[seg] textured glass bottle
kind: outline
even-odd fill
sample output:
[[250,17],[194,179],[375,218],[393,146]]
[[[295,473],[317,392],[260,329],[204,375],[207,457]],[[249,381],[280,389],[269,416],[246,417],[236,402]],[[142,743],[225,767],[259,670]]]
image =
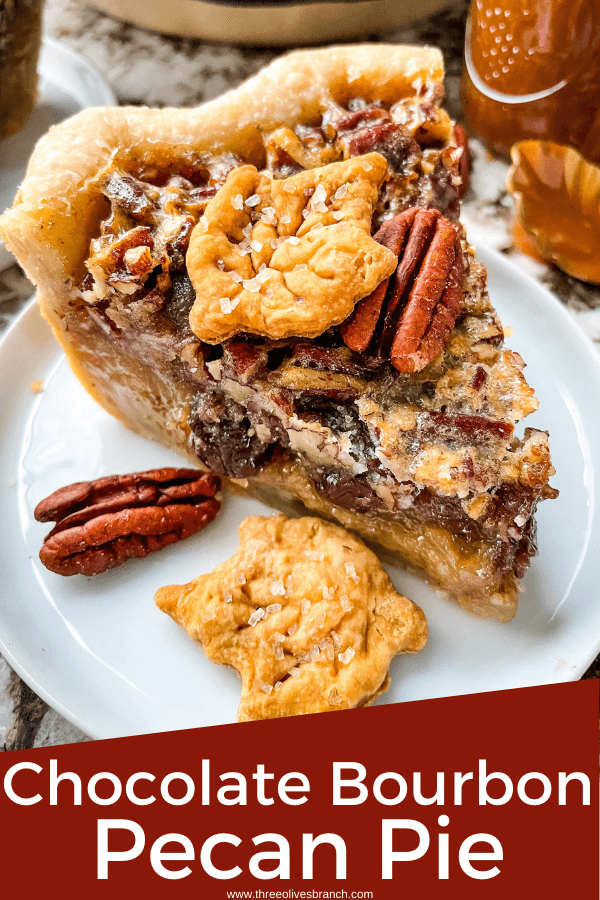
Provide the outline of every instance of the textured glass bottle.
[[600,0],[473,0],[467,26],[463,86],[463,108],[470,127],[496,152],[507,155],[512,144],[523,139],[548,140],[577,147],[589,160],[600,162]]
[[21,129],[31,114],[37,98],[37,77],[36,70],[41,38],[41,16],[43,0],[0,0],[0,139],[7,137]]

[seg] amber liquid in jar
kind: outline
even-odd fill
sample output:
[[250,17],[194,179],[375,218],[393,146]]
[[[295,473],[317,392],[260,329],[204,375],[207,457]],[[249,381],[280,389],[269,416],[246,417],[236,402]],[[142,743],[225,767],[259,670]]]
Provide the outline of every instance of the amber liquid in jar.
[[467,26],[463,86],[463,110],[472,131],[480,136],[492,150],[507,156],[513,143],[526,139],[548,140],[577,147],[590,162],[600,162],[600,0],[473,0]]
[[0,140],[18,132],[25,124],[33,110],[37,97],[37,75],[36,70],[41,38],[43,0],[0,0]]

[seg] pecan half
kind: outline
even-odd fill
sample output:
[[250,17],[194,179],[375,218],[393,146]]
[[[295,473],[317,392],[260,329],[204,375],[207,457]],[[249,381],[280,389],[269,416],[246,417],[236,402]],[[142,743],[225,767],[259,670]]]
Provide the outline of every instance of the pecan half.
[[232,375],[243,383],[246,383],[267,365],[268,357],[267,352],[263,346],[252,344],[242,340],[232,339],[224,343],[223,373]]
[[460,310],[463,263],[462,251],[455,227],[436,210],[412,208],[387,221],[375,235],[375,239],[399,256],[399,263],[395,274],[381,284],[367,297],[360,301],[341,328],[342,339],[350,349],[382,358],[389,357],[396,370],[407,373],[420,371],[443,351]]
[[163,468],[134,474],[104,477],[88,482],[79,482],[58,490],[38,504],[34,512],[37,521],[58,523],[46,537],[40,552],[40,561],[51,571],[65,576],[79,574],[91,576],[115,567],[134,557],[143,557],[198,532],[214,518],[220,509],[220,502],[214,497],[220,485],[218,477],[192,469]]
[[406,127],[395,123],[388,119],[379,119],[377,123],[340,136],[339,141],[347,157],[354,157],[373,152],[381,154],[387,161],[392,172],[399,174],[406,174],[406,168],[414,156],[419,153],[419,147]]
[[351,112],[337,120],[333,123],[338,134],[364,128],[373,123],[374,120],[378,120],[377,124],[392,122],[386,110],[382,107],[370,106]]

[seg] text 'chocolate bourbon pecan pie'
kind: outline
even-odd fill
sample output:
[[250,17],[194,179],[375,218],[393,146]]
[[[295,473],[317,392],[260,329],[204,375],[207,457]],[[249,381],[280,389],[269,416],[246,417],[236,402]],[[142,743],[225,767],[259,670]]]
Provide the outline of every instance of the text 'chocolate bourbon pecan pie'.
[[547,433],[529,428],[517,438],[514,425],[538,407],[518,354],[503,348],[503,330],[486,292],[486,271],[476,260],[458,218],[464,174],[464,135],[442,110],[443,64],[435,49],[376,44],[297,52],[281,58],[237,89],[195,110],[104,109],[86,111],[51,131],[37,147],[13,209],[0,220],[0,233],[38,286],[41,307],[84,386],[108,410],[140,434],[158,440],[275,507],[307,509],[337,521],[421,571],[462,605],[478,615],[507,620],[516,612],[518,584],[535,552],[536,503],[553,495]]

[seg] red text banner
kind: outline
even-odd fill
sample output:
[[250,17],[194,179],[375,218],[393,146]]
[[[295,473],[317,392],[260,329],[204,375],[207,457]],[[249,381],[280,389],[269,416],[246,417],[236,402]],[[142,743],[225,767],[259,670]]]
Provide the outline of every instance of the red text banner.
[[25,895],[67,883],[89,897],[131,897],[134,892],[165,890],[177,897],[236,898],[394,898],[414,892],[438,898],[572,897],[598,898],[598,683],[590,681],[376,707],[369,709],[126,738],[4,754],[0,757],[3,891]]

